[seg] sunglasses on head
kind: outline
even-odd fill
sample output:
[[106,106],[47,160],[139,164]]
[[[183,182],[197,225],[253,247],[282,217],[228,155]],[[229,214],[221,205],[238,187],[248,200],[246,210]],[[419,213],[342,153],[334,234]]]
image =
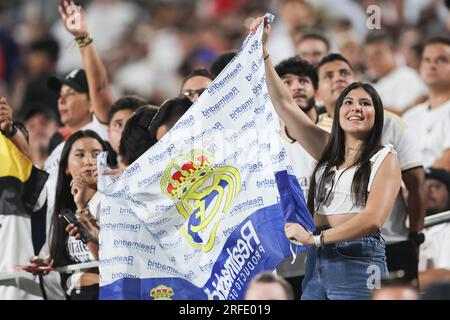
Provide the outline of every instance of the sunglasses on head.
[[316,208],[315,212],[317,212],[321,205],[326,204],[329,199],[331,193],[334,186],[335,180],[335,172],[334,170],[330,170],[324,178],[323,184],[319,185],[318,196],[316,200]]
[[195,89],[197,90],[191,89],[181,92],[181,95],[191,98],[194,98],[196,94],[199,96],[207,89],[205,88],[201,88],[199,89]]

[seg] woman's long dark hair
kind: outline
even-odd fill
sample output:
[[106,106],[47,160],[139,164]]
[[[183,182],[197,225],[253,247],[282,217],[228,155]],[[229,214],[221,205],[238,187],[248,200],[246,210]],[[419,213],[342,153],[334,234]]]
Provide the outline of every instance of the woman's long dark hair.
[[96,140],[101,144],[104,151],[108,149],[105,143],[97,133],[91,130],[80,130],[71,135],[67,140],[62,151],[59,166],[57,183],[56,187],[54,211],[52,216],[51,227],[51,231],[50,254],[52,259],[54,259],[54,266],[62,266],[72,263],[66,253],[66,243],[68,238],[68,234],[65,230],[67,223],[57,216],[64,210],[69,209],[73,211],[77,210],[71,191],[71,185],[72,177],[66,173],[68,165],[68,158],[73,145],[76,141],[82,138],[92,138]]
[[[367,200],[367,188],[370,176],[371,170],[370,158],[381,149],[381,139],[384,120],[383,105],[381,99],[376,91],[370,84],[358,82],[354,82],[345,89],[339,97],[336,103],[331,136],[312,174],[310,188],[308,196],[308,207],[311,213],[314,213],[316,209],[315,203],[321,201],[316,194],[316,189],[321,190],[325,189],[326,177],[329,177],[333,166],[337,166],[341,164],[345,161],[345,135],[340,123],[339,111],[345,98],[352,90],[360,88],[364,89],[371,97],[375,111],[375,118],[374,125],[370,133],[367,137],[364,143],[358,159],[353,166],[358,166],[352,181],[352,193],[355,206],[364,206]],[[315,178],[318,169],[324,166],[325,169],[317,184]]]

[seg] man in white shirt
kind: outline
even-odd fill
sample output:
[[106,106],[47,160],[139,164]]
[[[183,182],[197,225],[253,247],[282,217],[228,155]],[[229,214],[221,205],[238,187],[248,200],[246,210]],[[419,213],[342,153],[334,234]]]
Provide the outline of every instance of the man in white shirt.
[[379,94],[383,102],[385,109],[400,115],[407,109],[420,101],[426,93],[426,89],[419,76],[415,70],[407,66],[399,65],[396,60],[393,43],[387,34],[381,33],[376,33],[367,37],[364,49],[364,53],[368,70],[374,81],[374,87]]
[[[61,121],[72,133],[81,130],[92,130],[99,134],[102,139],[108,141],[108,129],[107,125],[100,122],[97,118],[96,113],[92,114],[93,106],[90,99],[88,83],[86,73],[83,69],[75,69],[64,78],[56,76],[49,78],[47,84],[50,89],[57,91],[60,95],[58,101],[58,110],[60,114]],[[64,143],[63,141],[56,147],[45,162],[44,169],[51,174],[53,170],[59,166],[59,162]]]
[[415,139],[423,157],[424,167],[439,167],[450,171],[450,38],[446,37],[437,37],[429,40],[424,47],[420,69],[420,73],[423,81],[428,88],[429,100],[422,104],[416,106],[404,114],[403,119],[412,129],[415,134]]
[[[433,282],[450,280],[450,223],[443,223],[424,229],[425,241],[420,252],[419,269],[420,271],[419,276],[421,287],[424,288]],[[426,173],[426,186],[428,202],[427,211],[428,216],[450,210],[450,173],[442,169],[437,169],[429,168]]]
[[[317,112],[315,106],[315,98],[317,87],[317,75],[313,66],[308,62],[297,57],[282,60],[275,68],[278,74],[289,91],[297,105],[312,121],[317,122],[318,118]],[[290,137],[286,127],[282,124],[282,133],[284,144],[286,149],[295,174],[304,193],[305,199],[307,199],[310,179],[315,165],[315,161],[304,149],[298,142]],[[277,272],[285,278],[292,285],[296,299],[299,299],[301,295],[301,285],[305,272],[305,265],[306,251],[301,251],[292,265],[292,257],[285,259],[277,268]]]
[[317,66],[321,59],[329,53],[330,49],[330,44],[327,38],[323,35],[317,32],[310,32],[303,35],[300,39],[296,45],[296,52],[298,56],[307,61],[315,66]]
[[[397,152],[402,171],[402,179],[409,193],[406,207],[402,192],[399,192],[392,211],[382,229],[382,235],[386,242],[386,250],[387,262],[389,271],[404,270],[408,279],[412,280],[417,278],[417,252],[419,244],[416,240],[417,234],[423,227],[425,212],[425,196],[423,186],[425,177],[420,154],[415,146],[415,141],[401,119],[392,113],[385,111],[384,116],[384,124],[382,138],[382,145],[392,144]],[[341,54],[330,54],[322,59],[317,68],[318,78],[318,96],[324,103],[326,113],[319,116],[318,126],[330,132],[332,126],[336,102],[343,90],[354,81],[354,73],[348,61]],[[404,224],[409,216],[409,229]]]

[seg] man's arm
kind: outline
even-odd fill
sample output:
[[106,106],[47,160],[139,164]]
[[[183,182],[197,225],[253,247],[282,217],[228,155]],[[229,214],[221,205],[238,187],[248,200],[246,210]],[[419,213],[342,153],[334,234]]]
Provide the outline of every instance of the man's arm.
[[98,120],[103,123],[107,123],[109,111],[114,101],[108,82],[106,69],[97,52],[91,40],[84,16],[84,12],[81,6],[75,5],[73,1],[69,3],[65,1],[59,7],[59,11],[66,29],[78,40],[83,63],[86,73],[89,86],[89,94],[95,114]]
[[446,171],[450,171],[450,149],[446,149],[442,154],[440,158],[439,158],[433,163],[432,167],[435,168],[442,168],[446,170]]
[[423,229],[426,212],[426,195],[424,187],[425,181],[425,172],[422,166],[403,172],[402,173],[402,179],[408,191],[409,195],[407,201],[407,213],[409,217],[409,225],[410,239],[415,246],[417,257],[419,254],[420,243],[417,243],[415,235]]
[[2,97],[0,99],[0,129],[3,134],[7,135],[11,134],[15,131],[15,135],[8,137],[24,155],[31,160],[31,153],[26,139],[23,133],[19,130],[13,128],[12,117],[12,109],[7,102],[6,98]]
[[430,269],[419,272],[419,281],[421,288],[424,288],[431,284],[435,282],[450,281],[450,270],[442,268],[438,268],[440,269]]
[[424,188],[425,178],[425,172],[423,167],[418,167],[402,173],[402,178],[408,190],[409,194],[408,201],[407,199],[408,204],[409,226],[410,232],[420,232],[423,228],[426,209],[426,197]]

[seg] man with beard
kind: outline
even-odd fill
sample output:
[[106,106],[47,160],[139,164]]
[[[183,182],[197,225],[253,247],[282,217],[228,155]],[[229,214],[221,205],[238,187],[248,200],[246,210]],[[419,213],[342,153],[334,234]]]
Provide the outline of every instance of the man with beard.
[[[401,191],[399,192],[392,211],[382,229],[382,235],[386,242],[386,251],[388,270],[393,271],[404,270],[406,279],[410,281],[417,279],[418,249],[421,242],[418,233],[423,227],[425,212],[425,194],[424,187],[425,175],[422,163],[422,158],[415,141],[405,124],[401,119],[392,113],[385,110],[384,115],[384,122],[381,145],[392,144],[397,153],[401,168],[403,181],[409,194],[406,202]],[[323,58],[317,67],[318,81],[318,97],[324,102],[326,113],[320,115],[318,124],[323,130],[331,131],[335,109],[337,99],[347,86],[354,82],[354,73],[349,63],[342,55],[333,53]],[[409,229],[405,224],[407,217],[409,218]]]
[[[299,108],[313,121],[317,124],[318,116],[315,105],[315,98],[317,87],[317,75],[313,66],[308,62],[297,57],[293,57],[282,61],[275,68],[281,79]],[[297,141],[291,138],[286,127],[282,123],[282,132],[287,152],[295,173],[304,193],[306,200],[308,194],[310,178],[312,174],[315,164],[315,160],[309,155]],[[294,264],[291,264],[292,257],[289,257],[278,266],[277,272],[285,278],[292,286],[294,290],[295,299],[299,299],[301,292],[301,283],[304,277],[306,252],[302,251],[298,256]]]
[[[420,255],[419,264],[419,277],[422,290],[423,289],[435,282],[439,282],[450,281],[450,252],[449,248],[450,242],[450,222],[435,225],[424,229],[425,239]],[[425,185],[427,196],[427,216],[431,216],[443,212],[450,210],[450,173],[443,169],[429,168],[426,172],[426,178]]]

